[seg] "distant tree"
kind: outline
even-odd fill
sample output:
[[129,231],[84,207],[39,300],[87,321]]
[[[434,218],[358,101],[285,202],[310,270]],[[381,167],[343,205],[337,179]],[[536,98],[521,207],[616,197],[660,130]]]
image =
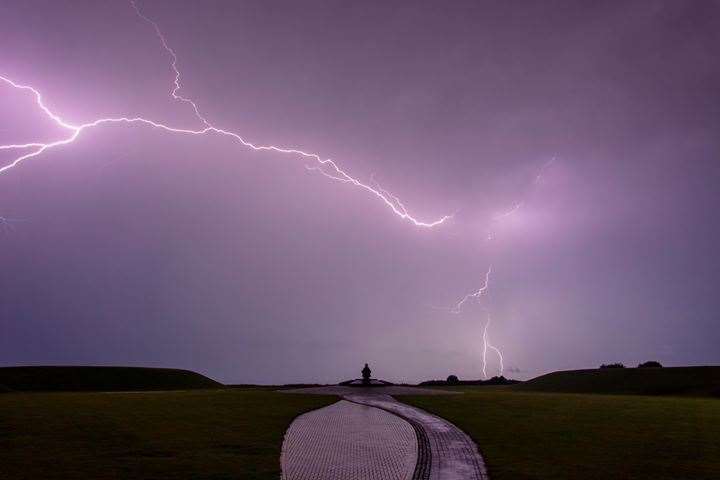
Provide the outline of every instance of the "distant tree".
[[457,376],[455,375],[449,375],[447,378],[446,383],[449,385],[457,385],[459,382],[459,380]]
[[648,361],[638,364],[638,368],[660,368],[663,366],[657,361]]
[[624,364],[620,363],[611,363],[609,364],[603,364],[599,367],[602,369],[624,368],[625,368]]
[[494,376],[488,380],[484,381],[484,384],[491,385],[503,385],[508,383],[508,380],[503,376]]

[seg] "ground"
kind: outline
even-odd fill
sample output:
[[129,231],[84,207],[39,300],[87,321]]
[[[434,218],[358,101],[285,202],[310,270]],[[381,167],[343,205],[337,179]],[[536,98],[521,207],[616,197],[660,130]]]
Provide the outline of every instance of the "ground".
[[559,394],[522,392],[506,387],[462,387],[466,395],[401,397],[403,401],[437,414],[456,424],[477,442],[486,462],[492,480],[551,479],[633,479],[637,480],[720,479],[720,400],[704,398],[625,396],[581,394]]
[[[101,480],[126,478],[179,479],[226,479],[261,480],[279,478],[281,443],[286,428],[298,414],[335,402],[335,396],[297,395],[260,390],[228,389],[180,392],[107,393],[10,393],[0,395],[0,478],[14,480],[88,478]],[[706,398],[628,396],[525,392],[502,387],[463,387],[464,395],[399,397],[401,400],[441,415],[462,428],[478,443],[493,480],[551,479],[720,479],[720,399]]]
[[288,395],[269,391],[228,389],[180,392],[102,393],[13,393],[0,395],[0,478],[18,480],[91,478],[95,480],[138,478],[167,479],[260,480],[280,478],[279,456],[285,429],[298,414],[335,402],[335,397]]

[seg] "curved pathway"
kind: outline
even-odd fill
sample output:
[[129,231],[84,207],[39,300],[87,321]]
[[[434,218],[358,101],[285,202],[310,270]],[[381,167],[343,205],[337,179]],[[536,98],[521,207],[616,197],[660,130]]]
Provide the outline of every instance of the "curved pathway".
[[284,480],[322,480],[326,479],[349,480],[411,480],[415,468],[417,455],[417,444],[414,430],[410,424],[397,416],[377,408],[341,400],[335,404],[298,416],[286,433],[282,449],[281,462]]
[[[291,425],[284,440],[281,459],[284,480],[486,480],[488,476],[483,460],[474,442],[456,426],[437,416],[398,401],[380,390],[351,389],[358,393],[343,391],[343,400],[329,406],[300,416]],[[331,387],[322,387],[297,393],[309,393],[340,394]]]
[[345,398],[351,401],[379,408],[397,415],[412,424],[417,429],[423,430],[418,434],[419,452],[429,448],[429,455],[419,455],[415,478],[427,480],[487,480],[488,476],[482,457],[471,438],[456,426],[445,420],[415,407],[399,402],[389,395],[347,395]]

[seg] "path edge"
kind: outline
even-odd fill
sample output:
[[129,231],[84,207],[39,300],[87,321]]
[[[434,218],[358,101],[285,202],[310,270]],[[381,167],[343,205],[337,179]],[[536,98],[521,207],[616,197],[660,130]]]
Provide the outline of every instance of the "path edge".
[[382,410],[404,420],[411,425],[416,434],[417,448],[417,454],[416,463],[411,480],[430,480],[431,462],[432,456],[430,443],[426,432],[422,424],[405,416],[386,408],[375,405],[371,405],[347,398],[342,399],[352,403]]

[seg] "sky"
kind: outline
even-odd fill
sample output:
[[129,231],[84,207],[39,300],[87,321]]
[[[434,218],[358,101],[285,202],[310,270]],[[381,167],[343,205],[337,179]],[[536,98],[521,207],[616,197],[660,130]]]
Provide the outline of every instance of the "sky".
[[[453,215],[441,224],[427,229],[402,218],[369,190],[321,175],[312,159],[247,148],[225,136],[176,134],[141,124],[107,124],[83,131],[74,142],[48,150],[0,174],[0,250],[0,365],[74,364],[160,366],[192,369],[227,383],[335,382],[357,377],[367,361],[378,379],[411,382],[454,375],[472,379],[499,374],[499,356],[483,340],[502,351],[505,376],[522,379],[559,369],[593,368],[603,363],[657,360],[668,366],[720,364],[720,214],[720,1],[377,2],[144,1],[137,6],[158,25],[178,58],[182,89],[211,123],[256,144],[298,148],[331,159],[353,178],[395,197],[415,219],[428,222]],[[41,91],[46,106],[73,126],[105,117],[141,117],[176,128],[203,129],[190,104],[172,99],[172,61],[151,27],[126,1],[21,1],[0,3],[0,75]],[[0,145],[56,141],[69,136],[40,110],[31,93],[0,81]],[[26,151],[0,149],[0,170]],[[459,300],[481,288],[492,265],[486,291],[455,309]]]

